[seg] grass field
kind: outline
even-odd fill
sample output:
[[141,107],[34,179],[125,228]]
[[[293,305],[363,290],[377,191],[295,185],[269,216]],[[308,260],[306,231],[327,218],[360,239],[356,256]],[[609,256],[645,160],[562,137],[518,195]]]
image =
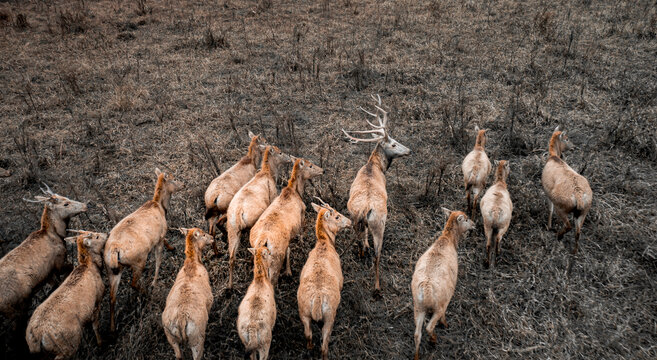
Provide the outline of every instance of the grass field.
[[[509,190],[516,209],[495,270],[483,267],[485,240],[480,218],[474,231],[459,244],[459,280],[447,313],[449,329],[438,329],[438,344],[422,343],[422,358],[601,358],[656,359],[657,350],[657,5],[654,1],[366,0],[309,1],[235,0],[205,1],[12,1],[0,3],[0,253],[4,255],[37,229],[41,208],[21,200],[38,194],[42,180],[60,194],[90,203],[88,214],[74,218],[70,227],[109,232],[115,223],[152,197],[156,167],[171,172],[187,186],[172,197],[168,227],[205,227],[203,194],[210,181],[246,153],[248,129],[259,134],[288,153],[309,158],[327,171],[306,190],[306,204],[318,195],[346,215],[349,185],[367,158],[373,145],[348,143],[339,130],[364,128],[366,115],[356,108],[371,106],[370,94],[380,94],[389,113],[392,135],[414,153],[393,163],[387,174],[388,216],[382,255],[382,299],[373,297],[373,262],[359,259],[353,230],[340,232],[336,242],[346,280],[329,350],[332,358],[406,359],[413,355],[413,315],[410,285],[414,264],[445,224],[440,208],[466,209],[460,163],[474,144],[474,125],[490,129],[487,150],[491,160],[508,159],[511,164]],[[172,229],[167,236],[177,250],[165,253],[160,284],[145,296],[136,294],[124,277],[119,293],[118,334],[109,334],[109,299],[103,301],[101,331],[107,343],[99,349],[89,325],[76,358],[131,359],[174,358],[160,323],[166,296],[184,259],[184,238]],[[564,155],[567,162],[589,180],[594,193],[593,207],[584,225],[579,254],[573,256],[546,226],[548,205],[540,183],[550,133],[560,124],[577,147]],[[244,238],[238,254],[236,291],[226,292],[228,256],[205,257],[215,297],[205,341],[205,358],[243,358],[244,351],[235,328],[237,309],[251,278],[252,265]],[[282,278],[277,289],[278,316],[270,353],[272,359],[319,357],[319,327],[314,327],[316,350],[307,352],[295,296],[299,273],[314,242],[314,213],[308,205],[304,241],[291,241],[293,278]],[[0,325],[0,348],[7,359],[25,356],[24,329],[3,320]],[[54,290],[47,284],[33,296],[29,314]],[[154,262],[149,260],[143,279],[145,285],[152,278]],[[69,246],[69,259],[75,259],[75,249]]]

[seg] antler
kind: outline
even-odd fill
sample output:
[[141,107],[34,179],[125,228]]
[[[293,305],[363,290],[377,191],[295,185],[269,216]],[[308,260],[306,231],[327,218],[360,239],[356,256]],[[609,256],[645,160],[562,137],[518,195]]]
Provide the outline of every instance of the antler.
[[42,183],[46,188],[46,190],[40,187],[40,189],[44,194],[49,195],[55,195],[55,194],[45,182],[42,182]]
[[[378,104],[375,107],[377,111],[373,113],[359,106],[358,108],[367,114],[377,119],[378,126],[366,119],[367,124],[374,128],[370,130],[355,131],[351,131],[347,132],[346,130],[342,129],[346,136],[350,139],[352,143],[361,142],[377,142],[383,138],[387,137],[387,112],[380,107],[383,105],[380,97],[377,93],[376,98],[372,93],[371,98]],[[371,139],[365,139],[353,137],[349,133],[353,133],[362,134],[378,134]],[[383,115],[383,119],[381,118],[380,113],[384,114]]]
[[89,231],[73,229],[66,229],[66,231],[77,233],[83,234],[91,232]]
[[36,203],[41,203],[45,201],[46,200],[32,200],[24,198],[21,200],[27,201],[25,202]]
[[323,201],[320,197],[316,196],[313,197],[318,200],[321,204],[320,206],[328,210],[333,211],[335,210],[327,203]]

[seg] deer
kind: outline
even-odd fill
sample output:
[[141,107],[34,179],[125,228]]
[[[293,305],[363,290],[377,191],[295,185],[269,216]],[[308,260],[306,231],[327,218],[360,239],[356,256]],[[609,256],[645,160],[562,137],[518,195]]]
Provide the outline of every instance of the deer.
[[0,259],[0,312],[9,318],[13,318],[20,313],[26,302],[35,289],[48,279],[53,280],[56,273],[60,273],[71,267],[66,260],[66,247],[64,239],[70,218],[88,210],[87,205],[81,202],[75,201],[55,193],[44,183],[46,189],[40,188],[45,196],[35,196],[35,200],[23,199],[28,202],[44,204],[40,229],[33,232],[19,245]]
[[105,291],[105,287],[101,274],[103,264],[102,251],[107,239],[107,234],[87,231],[70,230],[80,235],[64,238],[67,242],[77,244],[78,256],[78,264],[62,284],[41,304],[37,307],[29,321],[26,331],[26,340],[31,353],[46,353],[56,355],[55,359],[62,359],[69,358],[75,354],[83,337],[84,326],[91,321],[98,346],[102,345],[99,327],[100,306]]
[[[509,162],[505,160],[501,160],[496,165],[495,182],[485,193],[480,202],[480,210],[483,221],[486,240],[486,264],[489,266],[495,266],[495,256],[499,256],[500,252],[500,243],[502,238],[508,230],[512,216],[513,206],[507,187],[506,181],[510,173],[510,167]],[[492,251],[492,240],[495,240],[495,252]]]
[[277,312],[274,295],[274,290],[270,278],[270,267],[271,255],[266,246],[261,246],[255,249],[251,248],[247,249],[254,255],[254,276],[253,280],[249,286],[246,294],[239,306],[238,310],[237,325],[238,334],[252,360],[256,360],[256,351],[260,360],[267,360],[272,337],[272,332],[276,319]]
[[454,292],[457,280],[458,268],[457,248],[459,241],[467,235],[468,231],[474,228],[474,222],[464,213],[460,211],[452,211],[442,207],[447,219],[443,231],[429,248],[419,259],[416,264],[411,285],[414,308],[414,317],[416,329],[414,334],[415,346],[415,360],[419,359],[419,349],[421,341],[423,323],[428,313],[432,315],[426,327],[431,342],[435,343],[437,339],[434,330],[438,320],[446,329],[448,326],[445,313]]
[[278,193],[276,185],[276,181],[281,167],[292,162],[292,156],[282,153],[276,146],[267,146],[263,156],[261,168],[257,174],[245,185],[236,193],[227,210],[227,216],[226,229],[228,236],[229,262],[229,277],[228,288],[232,290],[233,284],[233,276],[235,256],[239,246],[242,231],[253,226],[261,215],[276,197]]
[[115,311],[116,297],[123,269],[128,266],[132,271],[132,277],[131,286],[140,292],[144,291],[139,282],[149,254],[153,249],[156,263],[152,286],[156,287],[162,256],[163,246],[166,246],[169,251],[174,249],[166,240],[167,224],[166,215],[168,211],[172,194],[182,189],[183,184],[175,180],[172,175],[163,172],[156,168],[157,182],[152,200],[147,201],[138,209],[121,220],[111,231],[104,250],[104,258],[109,277],[110,289],[110,331],[115,332]]
[[585,219],[592,205],[593,195],[588,180],[571,168],[562,158],[563,152],[573,147],[566,134],[557,126],[552,134],[549,145],[549,156],[542,173],[542,185],[548,198],[549,206],[548,229],[551,229],[553,212],[556,208],[557,214],[564,224],[564,228],[557,232],[557,239],[562,240],[565,234],[571,230],[572,226],[569,220],[569,215],[573,214],[575,225],[575,243],[572,253],[577,254],[580,234]]
[[204,341],[209,312],[213,303],[213,295],[210,285],[208,273],[202,262],[202,252],[205,247],[213,243],[214,237],[197,228],[188,229],[180,227],[180,231],[185,237],[185,260],[167,297],[165,309],[162,314],[162,322],[167,340],[173,348],[176,359],[182,359],[182,353],[180,348],[183,344],[187,343],[191,350],[194,360],[201,359],[204,351]]
[[311,321],[323,321],[321,350],[323,359],[328,359],[328,346],[330,337],[341,297],[340,295],[343,285],[343,278],[340,259],[335,247],[336,234],[342,229],[351,226],[351,221],[324,202],[320,198],[316,198],[323,204],[311,203],[313,209],[317,212],[316,227],[317,242],[314,248],[309,254],[300,276],[300,283],[297,294],[299,314],[304,327],[304,335],[307,341],[307,347],[310,351],[313,347],[311,325]]
[[462,170],[464,178],[464,183],[466,194],[467,210],[470,215],[471,212],[471,218],[475,220],[475,213],[477,205],[477,201],[480,193],[485,189],[488,177],[491,171],[491,164],[485,150],[485,146],[487,138],[486,134],[488,130],[480,130],[478,126],[475,126],[475,132],[477,133],[476,140],[473,150],[464,158],[462,165]]
[[[206,209],[205,217],[208,222],[208,228],[210,235],[215,236],[217,226],[226,220],[225,214],[234,196],[239,190],[244,185],[256,174],[257,166],[261,158],[266,145],[265,139],[260,136],[255,135],[249,131],[250,142],[247,153],[235,164],[212,181],[206,190],[204,197]],[[220,255],[215,241],[212,248],[216,256]],[[224,228],[219,227],[225,240],[227,236]]]
[[287,185],[262,214],[251,230],[249,239],[251,247],[256,248],[266,245],[269,250],[271,258],[270,266],[271,274],[271,282],[275,288],[285,258],[286,262],[285,275],[292,276],[290,264],[290,252],[289,245],[292,238],[299,237],[299,242],[303,242],[303,223],[306,207],[302,198],[304,191],[305,182],[312,178],[322,175],[325,171],[308,160],[296,158],[295,162]]
[[[394,139],[389,134],[387,112],[383,110],[380,96],[372,96],[376,103],[376,114],[359,107],[367,114],[376,118],[379,124],[374,124],[366,119],[366,121],[372,129],[359,131],[350,131],[342,130],[351,143],[368,142],[374,142],[375,146],[367,162],[358,172],[351,186],[347,206],[356,236],[362,239],[361,257],[369,250],[368,235],[368,229],[372,233],[375,255],[375,291],[380,293],[379,266],[387,215],[387,195],[385,174],[392,162],[396,158],[410,155],[411,150]],[[356,138],[350,134],[370,134],[372,138]]]

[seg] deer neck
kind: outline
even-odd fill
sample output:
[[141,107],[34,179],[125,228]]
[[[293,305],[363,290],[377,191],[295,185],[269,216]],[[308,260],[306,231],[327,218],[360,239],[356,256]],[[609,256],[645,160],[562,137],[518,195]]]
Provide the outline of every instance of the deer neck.
[[321,218],[322,214],[320,214],[316,224],[316,235],[318,244],[325,244],[330,245],[334,248],[335,240],[335,234],[329,230],[327,228],[324,223],[323,219]]
[[506,181],[507,177],[505,173],[503,168],[498,168],[496,171],[495,177],[495,181],[496,183],[504,186],[505,188],[506,186]]
[[458,243],[460,239],[461,233],[458,228],[458,225],[456,224],[456,220],[450,217],[447,222],[445,226],[441,235],[438,240],[441,238],[447,238],[450,242],[454,244],[455,247],[458,247]]
[[561,158],[562,153],[561,152],[560,142],[559,138],[560,132],[555,132],[552,136],[552,137],[549,144],[549,152],[550,156],[554,156],[558,158]]
[[254,281],[258,280],[263,281],[269,278],[268,274],[268,270],[263,261],[262,257],[263,256],[258,254],[255,258],[254,265]]
[[79,240],[77,243],[78,257],[78,261],[79,265],[85,265],[90,268],[94,265],[99,268],[102,266],[102,257],[98,254],[90,252],[88,248],[83,244],[83,240]]
[[368,162],[379,167],[384,174],[390,166],[392,162],[392,158],[389,158],[386,154],[383,148],[379,142],[371,154]]
[[66,234],[66,229],[68,226],[68,218],[64,218],[60,216],[47,206],[45,205],[41,220],[41,230],[44,230],[50,234],[55,235],[63,239]]

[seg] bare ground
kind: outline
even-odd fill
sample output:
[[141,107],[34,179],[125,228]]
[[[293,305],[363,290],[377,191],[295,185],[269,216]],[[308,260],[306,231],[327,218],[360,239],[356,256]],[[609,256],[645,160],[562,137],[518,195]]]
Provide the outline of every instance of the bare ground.
[[[473,125],[489,128],[489,157],[511,160],[510,192],[516,208],[497,269],[485,270],[482,224],[459,245],[459,282],[447,313],[449,329],[440,329],[436,346],[423,341],[421,352],[427,358],[657,358],[657,39],[657,7],[653,1],[354,1],[25,1],[0,3],[0,167],[11,175],[0,179],[0,253],[6,253],[37,228],[41,209],[20,199],[35,195],[42,180],[63,195],[90,202],[90,211],[72,221],[71,227],[106,231],[152,195],[155,166],[172,171],[187,187],[172,198],[169,227],[204,227],[202,195],[210,180],[245,153],[248,128],[290,153],[310,158],[326,169],[326,175],[307,189],[306,199],[318,194],[345,214],[350,183],[372,148],[343,141],[339,128],[363,128],[365,115],[355,108],[370,104],[369,93],[380,93],[389,110],[394,138],[413,149],[413,156],[396,161],[388,171],[389,211],[382,261],[382,300],[372,297],[372,263],[358,258],[352,230],[341,233],[337,241],[346,281],[330,347],[332,358],[407,358],[413,355],[411,279],[414,264],[445,222],[439,207],[465,208],[459,163],[473,144]],[[168,237],[177,250],[165,253],[161,284],[147,296],[139,296],[124,282],[119,293],[118,336],[109,336],[108,299],[103,303],[102,332],[107,342],[99,349],[88,327],[78,358],[172,358],[160,322],[165,298],[184,257],[182,236],[171,230]],[[566,129],[577,148],[566,154],[566,161],[590,180],[595,200],[583,231],[579,255],[572,256],[547,228],[547,204],[539,181],[550,133],[557,124]],[[238,255],[236,292],[226,293],[227,256],[206,259],[215,295],[205,346],[207,358],[243,358],[244,351],[235,329],[237,306],[248,285],[252,267],[244,245]],[[293,277],[281,279],[277,294],[278,315],[271,352],[272,358],[319,357],[319,349],[307,353],[296,305],[298,274],[314,242],[314,215],[309,208],[303,242],[291,242]],[[23,332],[4,320],[0,326],[0,348],[11,359],[26,354]],[[34,296],[29,313],[53,290],[48,284]],[[151,279],[154,265],[149,261],[143,281]]]

